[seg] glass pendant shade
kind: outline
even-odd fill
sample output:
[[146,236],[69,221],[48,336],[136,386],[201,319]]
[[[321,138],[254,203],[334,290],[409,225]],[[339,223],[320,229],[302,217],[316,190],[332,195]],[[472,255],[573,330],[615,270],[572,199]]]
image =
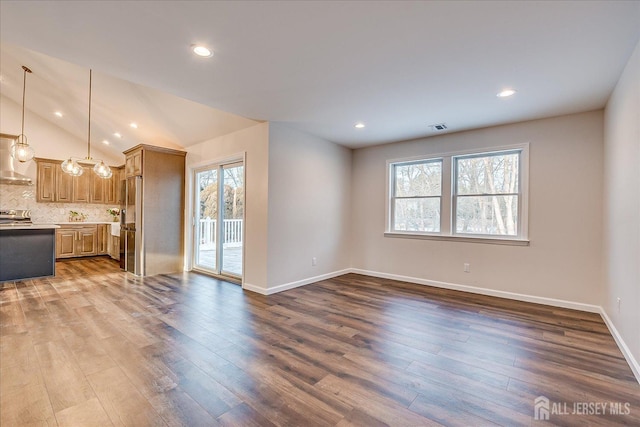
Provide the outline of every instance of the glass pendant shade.
[[70,175],[75,176],[80,176],[84,173],[84,169],[74,160],[71,158],[69,158],[62,163],[61,167],[64,172]]
[[112,176],[112,172],[109,166],[107,165],[102,161],[101,161],[95,165],[93,169],[94,172],[100,177],[106,179],[110,178]]
[[[11,156],[16,160],[22,163],[29,161],[33,158],[35,153],[32,147],[27,144],[26,139],[22,139],[18,138],[20,139],[12,145],[11,150]],[[25,137],[22,134],[21,137]]]

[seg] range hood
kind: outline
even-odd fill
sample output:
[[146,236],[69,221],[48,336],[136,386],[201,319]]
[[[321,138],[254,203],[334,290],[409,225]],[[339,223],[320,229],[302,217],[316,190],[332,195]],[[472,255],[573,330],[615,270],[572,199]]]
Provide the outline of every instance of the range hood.
[[16,172],[15,173],[14,164],[15,160],[11,156],[11,148],[17,137],[10,135],[0,134],[0,184],[27,185],[33,185],[31,178]]

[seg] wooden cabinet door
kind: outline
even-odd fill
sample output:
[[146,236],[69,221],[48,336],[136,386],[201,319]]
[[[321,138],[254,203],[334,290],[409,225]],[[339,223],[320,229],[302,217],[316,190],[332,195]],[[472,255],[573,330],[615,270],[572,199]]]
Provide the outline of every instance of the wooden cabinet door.
[[73,177],[73,202],[84,202],[86,203],[90,201],[90,196],[91,176],[92,172],[91,168],[84,168],[84,174],[78,177]]
[[125,164],[126,176],[127,178],[130,177],[142,175],[142,159],[143,153],[142,149],[131,153],[127,155]]
[[117,236],[110,235],[111,242],[110,247],[110,254],[111,258],[118,260],[120,260],[120,238],[121,237]]
[[83,227],[78,229],[78,234],[79,238],[77,242],[76,252],[75,252],[77,256],[88,256],[97,254],[97,229],[94,225],[93,227]]
[[119,205],[119,192],[120,176],[119,169],[112,168],[112,177],[108,179],[104,180],[105,196],[104,203],[111,205]]
[[75,229],[67,229],[61,228],[56,230],[56,258],[66,258],[75,256],[75,248],[76,238],[77,234]]
[[55,188],[56,168],[57,164],[51,162],[37,161],[37,185],[36,202],[55,202]]
[[90,173],[90,203],[105,203],[105,193],[106,183],[110,179],[105,179],[100,177],[91,170]]
[[124,203],[122,190],[126,184],[126,172],[125,168],[120,168],[119,171],[119,176],[118,180],[116,184],[116,190],[117,204],[122,204]]
[[70,203],[73,201],[73,177],[63,171],[60,165],[57,165],[55,172],[56,176],[55,195],[55,201],[59,202],[63,202]]
[[103,255],[109,253],[109,236],[110,238],[109,225],[107,224],[97,224],[97,251],[98,255]]

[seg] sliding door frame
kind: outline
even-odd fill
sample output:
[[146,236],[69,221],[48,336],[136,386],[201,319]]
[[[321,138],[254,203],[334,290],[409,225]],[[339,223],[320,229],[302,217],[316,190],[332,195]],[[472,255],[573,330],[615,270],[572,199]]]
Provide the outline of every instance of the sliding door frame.
[[[246,152],[236,154],[222,158],[208,161],[197,164],[190,168],[190,181],[192,185],[192,194],[190,207],[191,211],[191,224],[190,231],[191,243],[189,269],[201,273],[209,275],[225,280],[243,284],[245,275],[246,235],[246,191],[247,187],[246,178]],[[199,206],[196,205],[199,203],[199,185],[197,179],[198,173],[208,170],[216,169],[220,172],[226,166],[230,166],[234,164],[243,165],[243,171],[242,173],[244,189],[242,199],[243,206],[242,225],[242,274],[239,276],[223,273],[222,264],[222,251],[218,250],[219,241],[223,236],[223,221],[216,220],[216,271],[196,266],[199,250]],[[219,214],[223,205],[224,196],[224,192],[218,191],[218,210]],[[224,178],[222,174],[218,173],[218,185],[224,185]]]

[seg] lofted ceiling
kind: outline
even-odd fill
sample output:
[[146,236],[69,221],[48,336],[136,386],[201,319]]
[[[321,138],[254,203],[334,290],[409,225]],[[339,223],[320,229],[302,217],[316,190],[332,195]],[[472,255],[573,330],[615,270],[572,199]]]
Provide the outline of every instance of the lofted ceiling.
[[[119,153],[140,143],[146,143],[169,148],[181,148],[253,125],[258,122],[222,111],[157,90],[116,78],[94,70],[92,80],[91,123],[91,141],[95,144],[107,141],[109,147],[99,146],[103,150],[114,150]],[[21,105],[23,85],[23,64],[33,71],[27,76],[25,108],[81,139],[86,141],[88,129],[89,87],[89,69],[6,43],[0,43],[0,56],[1,94]],[[138,127],[134,129],[130,125],[133,121]],[[55,116],[55,112],[60,112],[62,117]]]
[[[603,108],[640,36],[640,1],[488,1],[476,2],[454,1],[257,1],[232,2],[216,1],[54,1],[4,1],[0,2],[0,40],[2,44],[2,93],[16,100],[16,92],[5,83],[21,79],[20,64],[28,62],[43,82],[34,84],[41,116],[56,108],[75,109],[73,123],[60,125],[77,134],[86,130],[81,115],[86,107],[87,68],[94,68],[95,117],[106,136],[117,129],[131,139],[170,146],[186,146],[253,123],[247,118],[280,122],[351,148],[432,135],[429,124],[445,122],[449,132]],[[193,43],[205,43],[216,52],[212,58],[196,58],[189,49]],[[513,97],[502,99],[495,94],[507,86],[518,90]],[[145,124],[133,133],[124,127],[133,119]],[[365,122],[365,129],[354,129],[355,122]]]

